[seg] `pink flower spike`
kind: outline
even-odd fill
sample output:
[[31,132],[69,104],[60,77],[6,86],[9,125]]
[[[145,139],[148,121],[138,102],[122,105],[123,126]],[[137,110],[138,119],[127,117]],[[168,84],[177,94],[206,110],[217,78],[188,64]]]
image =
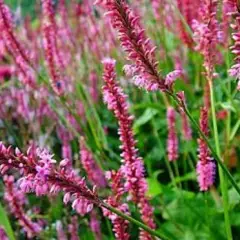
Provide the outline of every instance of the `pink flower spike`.
[[[136,141],[134,138],[133,129],[132,131],[133,116],[130,115],[128,105],[126,101],[127,97],[123,92],[123,91],[116,82],[115,64],[114,60],[107,59],[103,62],[104,66],[104,70],[103,77],[105,84],[103,87],[103,91],[104,101],[107,105],[110,111],[111,109],[115,116],[118,121],[119,127],[118,133],[122,144],[120,147],[122,151],[121,155],[123,164],[122,169],[126,179],[125,187],[130,193],[131,200],[137,204],[140,210],[142,220],[152,228],[155,228],[155,224],[153,220],[153,209],[150,204],[146,196],[147,187],[147,183],[144,177],[144,168],[142,158],[137,155],[138,150],[136,147]],[[146,232],[141,232],[144,237],[150,236]],[[141,239],[146,239],[143,237],[141,237]]]
[[0,227],[0,239],[3,240],[9,240],[9,238],[8,238],[4,229],[1,225]]
[[169,161],[173,161],[177,160],[178,156],[178,140],[176,132],[176,115],[175,111],[173,107],[168,107],[167,112],[168,133],[167,145],[168,157]]
[[[214,180],[216,168],[215,164],[210,156],[210,153],[207,145],[204,139],[200,138],[198,139],[199,149],[199,154],[198,156],[199,160],[198,162],[196,172],[197,170],[197,177],[199,185],[201,191],[206,191],[214,184]],[[200,121],[200,127],[203,133],[207,136],[209,131],[208,128],[208,112],[206,108],[202,108],[201,110]]]

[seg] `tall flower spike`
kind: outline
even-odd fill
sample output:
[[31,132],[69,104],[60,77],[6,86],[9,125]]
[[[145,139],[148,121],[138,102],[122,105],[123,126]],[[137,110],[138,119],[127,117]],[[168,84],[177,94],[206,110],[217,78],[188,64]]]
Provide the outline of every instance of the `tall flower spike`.
[[54,195],[61,191],[65,192],[63,200],[65,204],[72,202],[72,208],[82,215],[86,214],[92,210],[94,204],[101,207],[101,202],[95,191],[90,190],[87,186],[84,179],[78,176],[74,170],[69,167],[69,160],[61,160],[59,168],[54,167],[56,161],[52,158],[53,156],[48,151],[39,149],[35,150],[31,148],[28,151],[26,156],[17,149],[13,152],[10,147],[7,148],[0,142],[0,173],[3,174],[10,169],[14,168],[19,170],[23,177],[18,181],[20,189],[24,192],[34,192],[37,196],[42,195]]
[[38,235],[42,229],[41,230],[41,226],[37,223],[32,222],[30,218],[28,217],[24,211],[23,207],[25,203],[26,200],[23,192],[18,189],[17,188],[14,183],[14,178],[13,176],[9,176],[5,175],[4,178],[5,189],[4,198],[8,205],[11,212],[16,218],[18,222],[23,229],[26,233],[28,238],[31,238]]
[[[153,209],[150,204],[146,196],[147,186],[146,181],[144,177],[144,168],[142,158],[138,156],[137,152],[138,152],[132,129],[133,116],[129,115],[129,111],[128,106],[126,100],[126,96],[116,82],[115,64],[115,60],[111,59],[106,59],[103,61],[104,67],[104,72],[103,77],[105,84],[103,87],[103,91],[104,101],[107,105],[109,109],[113,111],[114,114],[118,121],[119,127],[118,131],[122,145],[120,147],[122,151],[121,155],[123,164],[122,168],[125,175],[126,180],[126,184],[125,186],[130,193],[132,201],[138,205],[141,215],[142,220],[151,228],[155,228],[155,225],[153,221]],[[141,239],[150,239],[150,236],[144,232],[142,232]]]
[[177,160],[178,156],[178,140],[176,132],[176,113],[173,107],[169,107],[167,110],[167,115],[168,131],[167,148],[168,153],[168,157],[169,161],[173,161]]
[[52,87],[56,94],[61,95],[63,92],[63,78],[64,78],[61,73],[62,69],[64,69],[64,65],[58,53],[57,46],[57,42],[56,38],[57,34],[56,23],[54,17],[54,12],[51,0],[42,0],[43,18],[43,35],[44,37],[43,42],[43,46],[45,51],[46,59],[48,67],[51,80]]
[[[199,154],[198,156],[199,160],[197,166],[197,174],[199,186],[201,191],[207,191],[213,184],[214,183],[215,171],[216,166],[213,160],[210,156],[210,153],[207,145],[204,139],[200,138],[198,139],[199,149]],[[207,136],[209,131],[208,128],[208,112],[207,110],[204,106],[201,110],[200,121],[200,127],[202,132]]]
[[134,80],[136,85],[144,88],[149,91],[159,90],[166,90],[165,82],[157,70],[158,63],[155,59],[155,53],[156,47],[152,46],[150,39],[145,36],[145,32],[140,23],[140,17],[135,15],[135,14],[129,7],[125,0],[98,0],[94,3],[101,5],[107,9],[106,15],[110,17],[113,26],[118,32],[118,36],[122,46],[124,50],[128,55],[128,59],[134,62],[134,64],[126,66],[125,70],[128,75],[134,76]]
[[0,28],[2,36],[3,39],[6,46],[13,57],[13,58],[16,63],[18,69],[20,82],[21,81],[28,86],[34,87],[35,85],[35,75],[31,67],[31,61],[28,54],[26,52],[21,44],[15,36],[14,33],[13,29],[12,16],[10,10],[7,5],[5,5],[3,0],[0,0]]
[[86,171],[88,178],[93,184],[99,187],[105,187],[106,185],[106,180],[104,175],[102,171],[94,159],[92,153],[87,149],[84,138],[81,138],[80,143],[80,156],[81,162],[85,171]]

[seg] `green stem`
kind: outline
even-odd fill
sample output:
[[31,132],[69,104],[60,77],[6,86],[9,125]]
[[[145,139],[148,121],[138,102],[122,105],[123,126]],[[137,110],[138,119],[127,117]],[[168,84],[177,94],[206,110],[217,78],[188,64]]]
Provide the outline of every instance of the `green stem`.
[[103,202],[100,204],[105,208],[116,214],[122,218],[136,225],[140,228],[147,232],[153,236],[160,238],[164,240],[165,239],[167,240],[168,238],[164,235],[152,229],[143,223],[135,219],[130,216],[125,214],[117,209]]
[[188,117],[192,124],[199,134],[204,140],[208,146],[208,147],[210,150],[212,155],[217,162],[218,164],[226,175],[229,180],[239,195],[240,195],[240,189],[238,185],[229,171],[223,162],[220,156],[218,155],[208,139],[205,135],[201,130],[198,124],[192,116],[185,104],[182,104],[178,98],[174,93],[170,92],[167,92],[184,111]]
[[[228,191],[225,179],[225,175],[222,168],[218,165],[220,179],[221,193],[222,191],[223,201],[224,214],[225,222],[225,226],[227,234],[227,238],[228,240],[232,240],[231,226],[229,217],[228,198]],[[221,156],[221,153],[219,141],[219,137],[217,123],[216,115],[215,102],[213,89],[212,82],[210,79],[209,84],[210,89],[211,109],[212,115],[213,129],[214,137],[216,152],[218,156]]]

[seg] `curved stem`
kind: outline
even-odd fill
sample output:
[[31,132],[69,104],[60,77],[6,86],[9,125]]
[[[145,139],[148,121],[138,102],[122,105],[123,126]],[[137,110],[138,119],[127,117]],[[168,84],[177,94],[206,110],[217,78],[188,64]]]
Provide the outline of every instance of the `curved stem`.
[[[223,201],[224,215],[226,232],[227,234],[227,238],[228,240],[232,240],[231,223],[230,225],[228,202],[228,196],[227,187],[225,179],[225,175],[222,168],[218,165],[220,179],[221,193],[222,191]],[[212,116],[213,126],[214,137],[216,150],[217,155],[220,156],[221,154],[220,146],[219,141],[219,137],[217,123],[216,117],[215,102],[213,89],[212,80],[209,80],[210,93],[211,107]]]
[[172,92],[167,92],[184,111],[188,117],[192,124],[199,134],[204,140],[208,146],[212,154],[212,155],[217,162],[218,164],[226,175],[229,180],[239,195],[240,195],[240,188],[227,168],[220,157],[212,146],[210,142],[203,132],[201,130],[198,124],[192,116],[185,104],[182,104],[176,95]]
[[135,219],[130,216],[125,214],[117,209],[109,205],[104,202],[103,201],[101,206],[107,209],[121,217],[126,220],[136,225],[140,228],[147,232],[153,236],[160,238],[164,240],[168,240],[168,238],[164,235],[152,229],[143,223]]

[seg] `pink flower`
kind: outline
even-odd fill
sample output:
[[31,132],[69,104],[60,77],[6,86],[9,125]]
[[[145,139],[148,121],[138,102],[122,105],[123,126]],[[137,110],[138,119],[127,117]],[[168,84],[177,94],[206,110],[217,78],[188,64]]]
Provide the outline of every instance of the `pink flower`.
[[26,85],[31,87],[35,87],[35,75],[32,69],[31,61],[29,57],[29,55],[15,36],[13,30],[12,16],[10,11],[8,7],[5,5],[3,0],[0,0],[0,28],[2,33],[2,37],[7,48],[13,57],[13,58],[16,63],[18,70],[19,75],[19,79]]
[[8,205],[11,212],[16,218],[23,229],[26,233],[29,239],[30,238],[31,238],[38,235],[42,229],[40,225],[37,223],[32,222],[30,218],[28,217],[24,211],[24,205],[26,201],[24,193],[17,188],[14,183],[14,177],[12,176],[4,176],[5,191],[4,198]]
[[176,115],[174,108],[170,107],[168,107],[167,112],[168,131],[167,148],[168,153],[168,157],[169,161],[173,161],[177,160],[178,156],[178,140],[176,132]]
[[121,45],[124,50],[128,55],[128,59],[134,62],[132,66],[135,69],[134,74],[135,83],[139,86],[144,88],[149,91],[151,91],[159,89],[165,91],[166,87],[164,83],[164,80],[157,71],[157,67],[158,63],[155,59],[155,53],[156,47],[152,45],[151,40],[145,36],[145,32],[140,23],[139,17],[131,10],[126,2],[121,0],[119,1],[109,0],[111,1],[102,0],[98,0],[94,3],[101,5],[109,11],[105,14],[111,19],[112,26],[118,31],[118,35]]
[[[229,75],[236,78],[238,81],[237,89],[240,90],[240,81],[239,83],[240,75],[240,45],[239,47],[240,40],[240,36],[239,32],[240,28],[240,15],[239,11],[236,11],[232,13],[235,18],[235,24],[231,24],[232,29],[233,27],[234,33],[232,33],[232,37],[234,41],[234,45],[230,47],[230,48],[232,52],[235,56],[235,63],[231,68],[229,71]],[[237,2],[229,1],[230,4],[231,2],[231,7],[237,9]]]
[[70,240],[80,240],[80,239],[78,235],[78,218],[77,216],[73,216],[70,218],[71,222],[68,226],[68,231],[70,235]]
[[[122,144],[119,148],[123,151],[121,155],[123,164],[122,169],[126,179],[126,183],[125,186],[130,193],[132,199],[138,206],[140,210],[142,219],[147,224],[152,228],[155,228],[155,225],[153,221],[153,209],[150,205],[148,200],[146,196],[147,186],[146,181],[144,177],[144,168],[142,158],[137,155],[138,150],[136,147],[136,141],[133,134],[132,128],[133,116],[130,116],[128,106],[126,100],[126,96],[116,82],[115,61],[111,59],[106,59],[103,61],[104,67],[104,72],[103,77],[105,84],[103,87],[103,93],[104,99],[109,109],[113,111],[114,114],[118,121],[119,127],[118,133]],[[144,211],[148,207],[148,212]]]
[[[128,205],[121,202],[122,197],[125,192],[125,190],[123,182],[123,173],[121,168],[120,170],[116,172],[114,171],[110,171],[106,173],[106,176],[110,183],[112,194],[106,201],[107,203],[116,208],[122,211],[127,214],[129,214],[129,212]],[[109,211],[110,210],[103,209],[103,214],[108,217],[111,221],[113,225],[113,230],[115,234],[115,236],[117,240],[123,240],[121,239],[127,240],[131,237],[130,236],[128,232],[128,227],[129,223],[115,214]]]
[[54,156],[45,150],[36,150],[33,148],[28,149],[27,155],[18,152],[17,154],[12,152],[11,147],[7,148],[1,143],[0,146],[0,173],[3,174],[10,169],[14,168],[19,170],[23,177],[18,181],[20,189],[24,192],[34,192],[38,195],[54,195],[61,191],[64,191],[64,202],[66,203],[70,201],[72,202],[72,208],[82,215],[91,211],[93,207],[93,203],[100,207],[101,202],[96,193],[88,188],[84,179],[78,176],[72,168],[66,167],[65,160],[63,165],[61,163],[59,168],[55,168],[55,161],[52,157]]
[[9,240],[9,238],[8,238],[4,229],[1,225],[0,227],[0,239],[3,240]]
[[222,42],[222,33],[220,30],[219,24],[217,20],[217,0],[204,0],[201,5],[200,12],[201,20],[194,20],[192,25],[194,32],[194,39],[197,45],[196,44],[195,50],[200,52],[204,57],[204,66],[206,70],[207,75],[209,78],[213,78],[214,72],[214,66],[217,61],[217,56],[219,59],[219,53],[217,50],[217,44]]
[[67,236],[65,232],[64,231],[62,223],[59,219],[56,223],[57,237],[58,240],[67,240]]
[[[215,164],[210,156],[210,153],[207,145],[204,139],[200,138],[198,139],[199,149],[199,154],[198,156],[199,160],[197,166],[197,173],[199,186],[201,191],[206,191],[212,186],[214,182],[215,172]],[[207,136],[209,131],[208,128],[208,113],[207,108],[202,108],[201,110],[200,123],[200,127],[203,133]]]
[[92,211],[90,215],[90,227],[95,236],[95,238],[96,240],[100,240],[102,239],[102,235],[101,230],[100,222],[97,216],[97,212],[96,211]]
[[102,171],[95,160],[94,159],[92,153],[87,148],[83,137],[80,141],[80,150],[81,162],[85,171],[86,171],[88,178],[94,185],[101,187],[106,187],[106,180],[104,175]]

